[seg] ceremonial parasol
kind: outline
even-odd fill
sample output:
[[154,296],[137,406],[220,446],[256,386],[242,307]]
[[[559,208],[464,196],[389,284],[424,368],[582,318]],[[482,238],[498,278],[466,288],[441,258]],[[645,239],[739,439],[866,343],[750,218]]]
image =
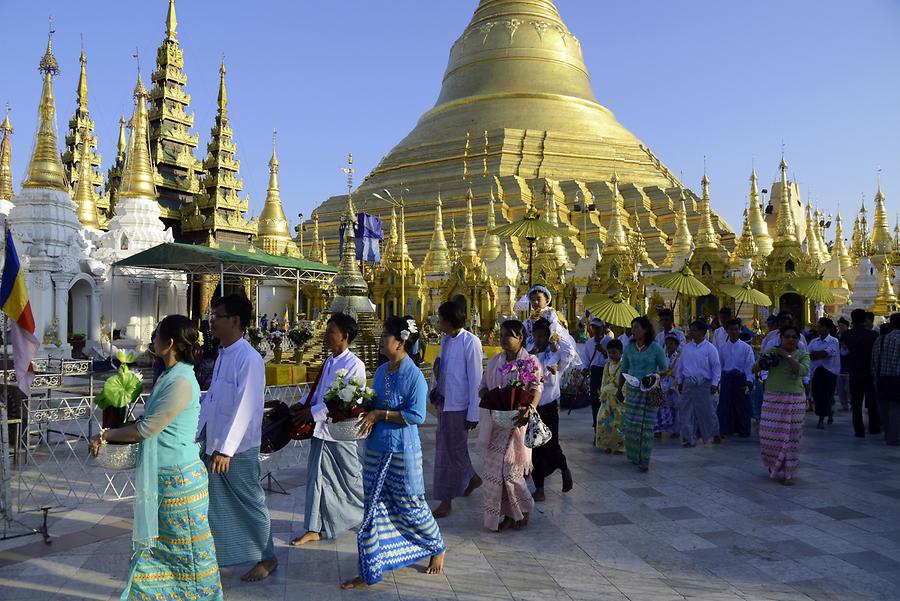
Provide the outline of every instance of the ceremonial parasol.
[[704,296],[710,293],[710,289],[706,286],[698,279],[694,275],[688,266],[684,265],[680,270],[669,273],[659,275],[652,277],[652,282],[659,286],[676,292],[676,297],[673,305],[673,309],[677,304],[678,296],[682,294],[693,297],[699,297]]
[[729,284],[724,284],[720,286],[720,290],[728,296],[741,303],[737,308],[735,315],[739,313],[744,303],[761,306],[771,306],[772,302],[769,296],[758,290],[752,288],[750,282],[741,285]]
[[813,278],[802,278],[793,283],[794,288],[803,296],[815,303],[834,303],[834,296],[831,290],[825,284],[821,278],[815,277]]
[[600,319],[611,325],[622,327],[629,327],[634,319],[639,316],[638,311],[624,300],[621,294],[617,292],[613,296],[602,294],[589,294],[585,296],[584,301],[585,309],[591,313],[591,315]]
[[559,236],[567,237],[571,234],[567,228],[555,226],[544,220],[540,219],[540,214],[531,206],[522,219],[496,228],[490,231],[491,235],[522,238],[528,241],[529,247],[529,256],[528,263],[529,273],[528,288],[532,286],[533,245],[536,239]]

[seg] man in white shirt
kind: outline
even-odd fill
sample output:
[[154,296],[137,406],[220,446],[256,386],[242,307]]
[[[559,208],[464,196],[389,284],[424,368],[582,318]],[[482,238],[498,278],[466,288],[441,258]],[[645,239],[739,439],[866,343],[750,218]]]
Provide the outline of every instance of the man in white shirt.
[[817,321],[817,337],[811,340],[808,345],[808,349],[810,357],[811,389],[816,414],[819,418],[817,429],[823,429],[827,417],[829,425],[833,423],[833,407],[837,380],[840,374],[840,345],[838,339],[830,334],[835,326],[831,319],[824,317]]
[[198,430],[198,441],[203,445],[203,457],[209,473],[209,522],[215,543],[219,566],[228,566],[254,562],[255,566],[241,578],[246,582],[266,579],[277,567],[265,494],[260,483],[259,449],[261,438],[265,388],[264,364],[260,354],[242,337],[251,319],[252,305],[247,298],[239,295],[228,295],[214,302],[210,333],[221,343],[209,390],[202,401]]
[[483,374],[483,353],[481,343],[477,336],[463,329],[466,319],[464,308],[453,302],[445,302],[438,308],[439,328],[443,332],[436,387],[431,396],[438,410],[438,420],[436,434],[436,452],[433,483],[433,495],[440,503],[433,511],[433,516],[439,519],[447,516],[452,511],[452,499],[462,496],[468,496],[483,483],[474,469],[468,452],[468,432],[477,427],[480,415],[480,397],[478,392]]
[[607,361],[606,347],[612,337],[608,332],[605,322],[597,318],[592,318],[589,327],[592,337],[585,342],[583,349],[582,364],[583,374],[589,377],[589,387],[594,428],[596,428],[596,417],[600,407],[599,392],[602,382],[603,369]]
[[534,347],[530,352],[539,359],[544,377],[544,385],[538,408],[538,415],[551,431],[552,437],[547,443],[533,450],[533,462],[534,468],[531,475],[535,486],[533,497],[535,501],[545,501],[544,486],[545,478],[559,469],[562,475],[562,492],[569,492],[573,486],[572,475],[567,465],[567,461],[559,442],[559,419],[560,377],[567,367],[568,355],[560,352],[550,344],[551,326],[548,320],[541,318],[534,323],[532,331]]
[[664,350],[666,347],[665,340],[669,335],[674,335],[678,341],[679,348],[683,346],[686,342],[686,337],[683,331],[674,325],[674,313],[672,309],[664,308],[658,311],[660,327],[660,331],[656,335],[656,341]]
[[725,306],[720,309],[718,319],[719,327],[714,330],[712,336],[712,342],[717,349],[726,341],[728,337],[726,325],[732,318],[732,311],[730,307]]
[[704,443],[713,442],[717,444],[721,441],[714,401],[721,375],[721,366],[718,352],[713,344],[707,340],[708,327],[705,321],[697,320],[691,324],[689,331],[690,340],[682,350],[680,359],[676,367],[676,380],[682,403],[682,439],[684,447],[694,447],[699,437]]
[[319,377],[308,395],[292,408],[295,425],[314,420],[315,428],[308,457],[308,464],[305,506],[305,534],[292,540],[291,545],[297,547],[326,538],[333,539],[360,524],[363,516],[364,496],[362,469],[355,441],[336,441],[330,435],[327,421],[329,413],[324,398],[330,387],[341,378],[344,382],[367,381],[364,363],[349,349],[358,332],[357,322],[350,316],[335,312],[328,320],[324,337],[325,345],[332,351],[323,364]]
[[737,318],[726,322],[725,327],[729,337],[718,348],[722,373],[720,381],[720,395],[717,410],[719,433],[722,437],[730,436],[736,432],[742,438],[749,437],[751,432],[751,410],[749,393],[753,386],[754,380],[752,369],[755,359],[752,347],[740,339],[741,323]]

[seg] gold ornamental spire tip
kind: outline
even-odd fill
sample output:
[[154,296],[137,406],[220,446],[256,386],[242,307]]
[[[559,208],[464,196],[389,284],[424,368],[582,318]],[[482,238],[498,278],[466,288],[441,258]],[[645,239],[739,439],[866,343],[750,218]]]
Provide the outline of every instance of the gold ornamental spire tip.
[[695,238],[696,242],[696,248],[715,249],[719,247],[719,237],[713,226],[711,212],[711,203],[709,190],[710,182],[708,175],[704,172],[703,178],[701,182],[703,189],[703,195],[701,201],[700,222],[697,234]]
[[227,106],[227,96],[225,80],[225,75],[227,71],[225,65],[225,60],[223,54],[220,67],[220,78],[218,95],[217,99],[218,105],[218,111],[221,116],[225,117]]
[[53,93],[52,78],[59,73],[59,65],[52,52],[52,29],[49,29],[47,47],[39,65],[39,70],[43,75],[43,84],[39,109],[39,122],[34,149],[23,186],[27,188],[41,188],[68,191],[68,186],[58,150],[57,143],[55,98]]
[[2,139],[0,139],[0,199],[10,201],[13,196],[11,161],[11,141],[10,136],[14,131],[9,119],[9,105],[6,106],[6,114],[3,121],[0,125],[0,132],[2,132]]
[[147,107],[149,94],[143,83],[139,70],[134,91],[134,101],[135,107],[130,123],[131,134],[119,191],[119,198],[147,198],[156,199],[155,175],[156,171],[151,160],[149,145],[149,127]]
[[124,159],[127,150],[126,127],[126,121],[124,115],[121,115],[119,122],[119,131],[117,145],[117,161]]
[[166,35],[168,40],[175,40],[176,36],[177,22],[175,7],[175,0],[169,0],[166,21]]
[[87,60],[84,48],[82,48],[80,56],[80,72],[79,81],[77,89],[77,99],[78,105],[83,111],[87,111],[88,97],[88,90],[86,72],[86,64]]

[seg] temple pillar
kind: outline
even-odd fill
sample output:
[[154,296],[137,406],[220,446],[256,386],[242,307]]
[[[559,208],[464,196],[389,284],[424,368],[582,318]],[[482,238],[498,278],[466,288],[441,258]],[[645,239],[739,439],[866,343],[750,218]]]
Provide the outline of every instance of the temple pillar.
[[71,347],[68,343],[68,298],[69,284],[71,280],[71,276],[67,274],[52,275],[54,306],[53,315],[58,320],[59,338],[61,343],[60,348],[63,357],[67,356],[71,359]]
[[102,293],[100,281],[95,280],[90,299],[90,311],[88,323],[89,325],[87,335],[87,340],[100,342],[101,338],[100,325],[101,301],[101,295]]

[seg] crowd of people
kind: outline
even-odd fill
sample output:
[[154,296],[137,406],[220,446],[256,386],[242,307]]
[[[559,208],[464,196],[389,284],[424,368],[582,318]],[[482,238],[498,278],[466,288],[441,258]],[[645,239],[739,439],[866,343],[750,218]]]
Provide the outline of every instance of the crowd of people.
[[[691,323],[686,334],[675,326],[672,311],[659,310],[659,332],[647,317],[638,317],[618,339],[600,319],[590,320],[591,337],[580,350],[551,304],[551,292],[541,285],[529,290],[530,318],[505,320],[500,327],[501,352],[485,363],[480,339],[465,329],[466,311],[450,301],[438,307],[441,355],[429,383],[412,357],[419,348],[419,327],[411,316],[385,320],[379,344],[383,362],[372,375],[372,400],[357,426],[365,444],[335,438],[325,393],[335,382],[365,380],[365,365],[350,349],[359,330],[353,317],[338,313],[329,317],[323,342],[330,351],[309,393],[290,410],[293,426],[311,428],[306,487],[304,529],[289,544],[297,547],[357,530],[358,576],[341,584],[345,590],[373,585],[387,572],[428,559],[427,574],[442,573],[446,550],[438,522],[453,512],[453,501],[483,489],[483,527],[494,532],[526,528],[536,503],[544,502],[547,478],[559,470],[564,494],[575,486],[559,434],[560,399],[567,375],[582,374],[589,384],[595,447],[613,456],[622,454],[642,472],[649,471],[654,443],[664,437],[679,438],[685,449],[750,435],[754,419],[758,424],[762,461],[771,478],[793,485],[807,409],[815,410],[821,429],[832,422],[836,393],[844,410],[851,408],[856,436],[865,436],[863,406],[868,409],[868,433],[884,432],[888,444],[897,445],[900,425],[900,314],[894,314],[880,333],[867,326],[866,312],[852,312],[853,327],[820,318],[814,332],[802,332],[787,311],[772,319],[758,352],[749,344],[747,328],[724,309],[714,330],[703,319]],[[195,371],[202,358],[199,331],[186,316],[168,316],[158,325],[151,347],[163,367],[138,423],[100,432],[89,441],[94,456],[107,444],[141,443],[137,469],[133,554],[123,599],[174,598],[222,600],[219,566],[248,565],[243,581],[263,581],[278,568],[261,478],[259,454],[265,390],[264,363],[245,338],[253,309],[245,297],[233,295],[216,300],[209,328],[219,347],[202,403]],[[419,426],[425,422],[430,402],[437,417],[431,508],[427,501]],[[476,430],[483,458],[477,474],[469,450],[469,435]]]

